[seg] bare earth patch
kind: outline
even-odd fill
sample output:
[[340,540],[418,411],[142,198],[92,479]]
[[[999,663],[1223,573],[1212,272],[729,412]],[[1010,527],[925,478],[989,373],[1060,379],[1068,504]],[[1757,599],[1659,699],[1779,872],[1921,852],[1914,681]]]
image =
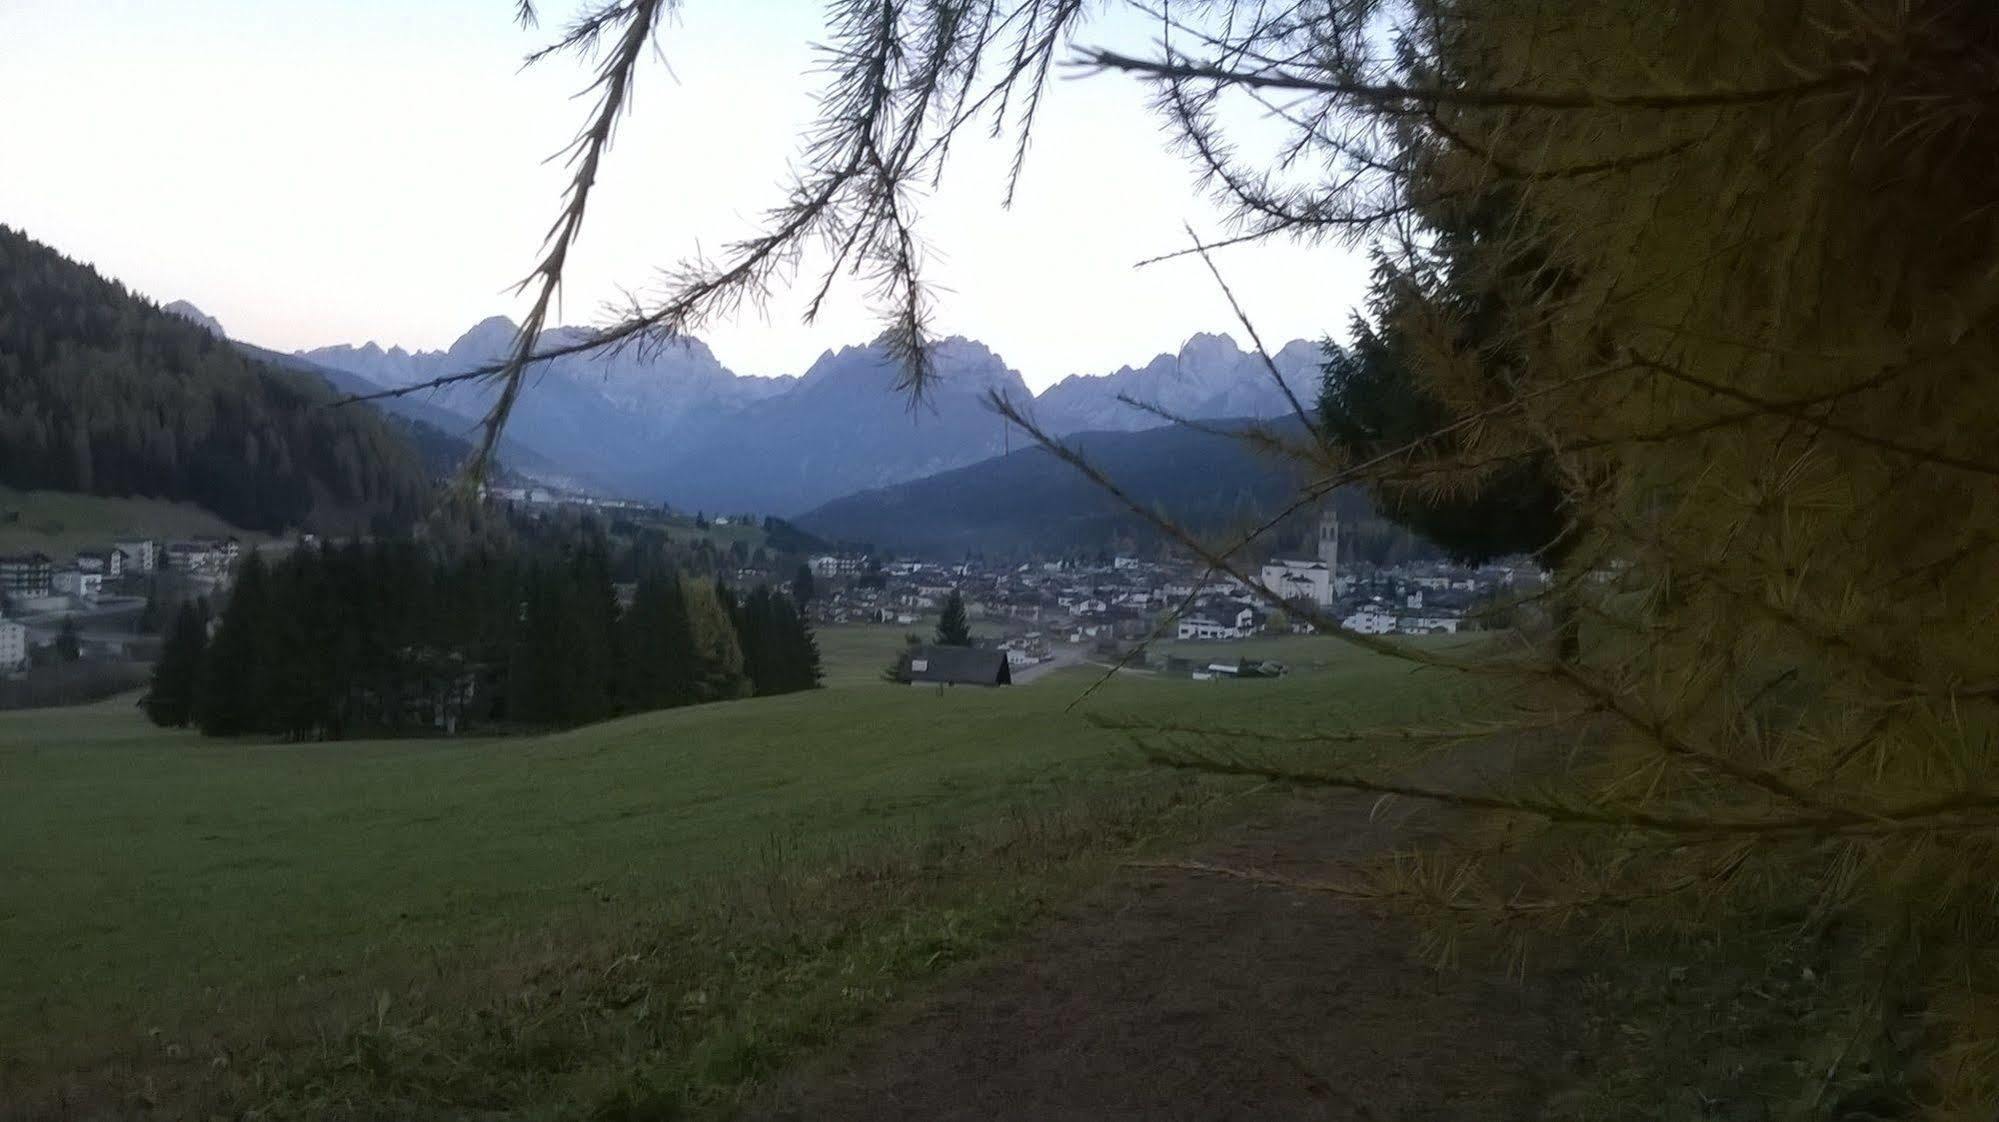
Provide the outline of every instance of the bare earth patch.
[[[1132,868],[1031,935],[1016,952],[942,987],[890,1016],[869,1037],[788,1074],[744,1114],[757,1119],[1479,1119],[1536,1118],[1572,1073],[1574,981],[1545,962],[1523,982],[1479,965],[1439,972],[1419,961],[1414,927],[1349,901],[1174,871]],[[1198,857],[1203,861],[1311,877],[1335,862],[1413,841],[1446,820],[1436,812],[1402,812],[1370,820],[1371,799],[1299,800],[1233,832]]]

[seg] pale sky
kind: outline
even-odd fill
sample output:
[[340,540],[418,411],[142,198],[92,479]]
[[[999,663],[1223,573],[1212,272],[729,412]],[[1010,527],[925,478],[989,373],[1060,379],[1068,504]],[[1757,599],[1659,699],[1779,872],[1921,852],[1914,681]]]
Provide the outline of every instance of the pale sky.
[[[543,161],[573,135],[588,105],[573,98],[585,71],[568,57],[522,72],[519,61],[576,10],[570,0],[543,0],[543,29],[516,28],[509,0],[0,0],[0,219],[162,302],[186,298],[220,320],[234,337],[282,350],[373,340],[419,350],[443,347],[481,317],[522,311],[508,286],[526,272],[559,203],[563,169]],[[1105,75],[1052,84],[1014,209],[1001,208],[1007,147],[966,141],[941,189],[927,200],[922,228],[937,257],[928,274],[940,287],[936,327],[986,341],[1037,388],[1073,373],[1102,373],[1174,348],[1195,330],[1243,332],[1197,258],[1133,270],[1134,262],[1184,245],[1183,221],[1214,235],[1222,226],[1181,159],[1166,152],[1137,83]],[[650,64],[604,171],[565,284],[563,322],[599,323],[601,304],[700,247],[717,253],[773,203],[814,105],[813,42],[824,38],[815,0],[690,0],[662,42],[668,65]],[[1219,261],[1269,344],[1343,333],[1365,283],[1365,261],[1340,247],[1272,245],[1226,250]],[[858,282],[840,288],[816,324],[802,325],[796,296],[700,332],[725,364],[742,374],[800,373],[825,349],[872,339],[879,329]],[[1120,12],[1099,21],[1081,40],[1142,50],[1151,29]]]

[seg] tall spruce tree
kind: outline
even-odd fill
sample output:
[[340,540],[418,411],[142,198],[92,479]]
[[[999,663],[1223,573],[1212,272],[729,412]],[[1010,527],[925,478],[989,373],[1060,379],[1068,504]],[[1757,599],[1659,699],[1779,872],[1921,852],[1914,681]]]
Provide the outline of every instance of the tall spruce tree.
[[56,654],[62,662],[73,662],[81,658],[81,642],[80,635],[73,616],[65,616],[54,644]]
[[240,563],[228,605],[204,662],[197,693],[196,721],[204,733],[219,736],[238,735],[267,727],[263,702],[267,694],[266,675],[271,661],[265,640],[270,624],[271,611],[268,567],[254,549]]
[[632,606],[619,621],[624,653],[621,702],[628,710],[639,711],[685,705],[699,700],[700,668],[684,592],[677,576],[653,574],[639,580]]
[[767,586],[759,585],[743,601],[734,614],[739,642],[743,651],[744,671],[749,677],[755,696],[765,696],[782,692],[782,649],[774,624],[773,598]]
[[743,696],[747,685],[741,644],[733,616],[723,598],[729,590],[719,582],[687,581],[682,586],[700,668],[701,700],[720,700]]
[[820,655],[810,621],[803,611],[795,609],[781,598],[774,598],[784,653],[785,693],[819,688],[823,674]]
[[323,585],[318,549],[303,545],[270,571],[268,605],[259,641],[265,652],[265,663],[261,668],[260,717],[249,729],[303,740],[317,736],[328,720],[321,696],[331,673],[327,658],[330,646],[326,620],[334,611],[322,598]]
[[201,679],[207,641],[206,624],[193,602],[184,600],[177,612],[155,668],[146,703],[146,712],[153,722],[164,727],[186,727],[193,720],[196,707],[196,692]]
[[948,646],[971,646],[973,642],[966,609],[961,592],[953,588],[945,604],[937,627],[935,639],[937,644]]

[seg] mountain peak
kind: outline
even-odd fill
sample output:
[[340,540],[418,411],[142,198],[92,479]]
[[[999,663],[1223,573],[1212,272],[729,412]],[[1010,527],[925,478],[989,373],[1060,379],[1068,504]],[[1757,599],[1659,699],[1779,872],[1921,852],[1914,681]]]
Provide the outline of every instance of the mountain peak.
[[1231,361],[1243,353],[1233,337],[1226,333],[1202,333],[1191,335],[1179,349],[1178,356],[1182,363],[1196,362],[1209,363]]
[[447,353],[455,358],[464,357],[480,361],[499,356],[518,333],[518,326],[506,316],[494,315],[482,320],[464,333],[452,344]]
[[[1272,378],[1261,356],[1243,350],[1229,334],[1203,332],[1187,337],[1176,353],[1161,353],[1142,368],[1125,367],[1103,376],[1072,375],[1045,390],[1036,400],[1037,418],[1054,432],[1145,429],[1165,423],[1157,413],[1133,408],[1125,399],[1147,403],[1173,416],[1202,419],[1263,418],[1290,413],[1289,402]],[[1319,359],[1319,345],[1305,340],[1294,340],[1269,357],[1293,392],[1303,395],[1315,381]]]
[[219,322],[188,301],[177,300],[164,306],[162,310],[190,321],[201,327],[218,338],[228,338],[224,328]]

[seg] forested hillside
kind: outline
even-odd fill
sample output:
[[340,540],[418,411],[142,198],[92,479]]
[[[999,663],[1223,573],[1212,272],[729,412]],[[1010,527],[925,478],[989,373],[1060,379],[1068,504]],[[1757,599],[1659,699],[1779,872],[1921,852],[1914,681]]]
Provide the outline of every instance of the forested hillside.
[[428,486],[419,455],[371,411],[321,408],[331,397],[322,385],[253,360],[192,322],[172,314],[10,228],[0,226],[0,485],[192,501],[244,528],[275,532],[291,528],[381,532],[409,522],[426,508]]
[[[824,538],[949,555],[970,551],[992,554],[1056,553],[1157,543],[1157,534],[1102,489],[1042,448],[1031,447],[958,469],[837,499],[799,517],[801,527]],[[1278,511],[1294,496],[1299,481],[1293,464],[1266,456],[1225,432],[1180,425],[1137,432],[1089,432],[1065,439],[1125,487],[1133,498],[1205,533],[1239,527]],[[1340,491],[1334,501],[1354,545],[1364,542],[1374,561],[1414,547],[1405,534],[1383,533],[1363,493]],[[1222,431],[1245,422],[1222,422]]]

